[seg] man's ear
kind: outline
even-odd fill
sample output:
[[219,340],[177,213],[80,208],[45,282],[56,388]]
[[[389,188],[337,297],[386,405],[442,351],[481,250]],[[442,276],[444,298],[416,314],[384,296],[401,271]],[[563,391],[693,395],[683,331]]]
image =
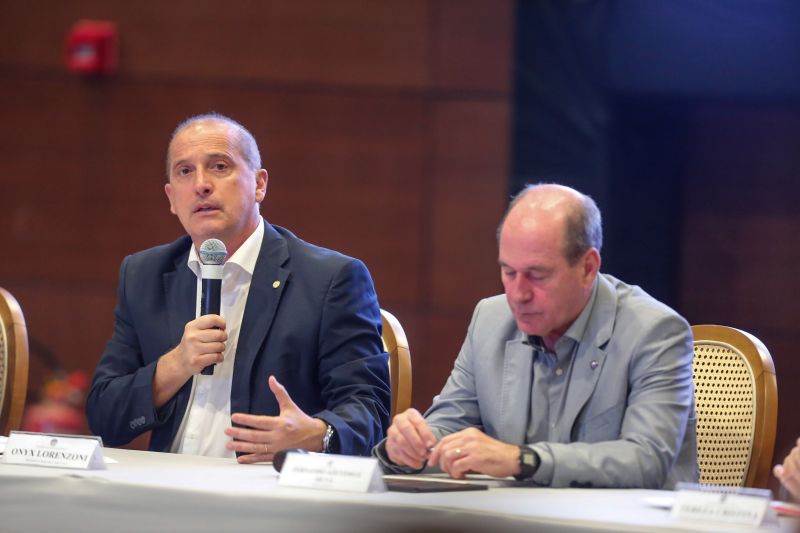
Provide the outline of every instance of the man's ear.
[[599,271],[601,264],[601,256],[596,248],[592,247],[584,254],[582,266],[583,270],[582,275],[585,285],[590,286],[593,282]]
[[264,169],[259,169],[256,173],[256,202],[261,203],[265,199],[266,195],[268,180],[268,172]]
[[170,211],[173,215],[177,215],[177,213],[174,206],[172,198],[172,188],[170,183],[166,183],[164,188],[166,196],[167,196],[170,206]]

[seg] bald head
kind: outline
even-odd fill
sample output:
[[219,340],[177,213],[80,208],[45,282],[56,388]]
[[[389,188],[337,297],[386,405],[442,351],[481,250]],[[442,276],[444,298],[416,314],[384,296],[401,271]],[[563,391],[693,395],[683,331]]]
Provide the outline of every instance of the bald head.
[[569,187],[555,184],[538,184],[528,186],[513,198],[498,230],[498,239],[507,225],[524,233],[530,232],[545,224],[552,230],[560,233],[564,257],[573,265],[589,248],[594,248],[599,252],[602,247],[602,232],[601,215],[594,201],[589,197]]
[[229,127],[233,134],[232,138],[242,157],[253,172],[261,168],[261,158],[257,144],[251,132],[241,124],[233,119],[224,115],[217,113],[207,113],[191,117],[180,124],[176,127],[171,136],[167,152],[167,159],[166,163],[167,177],[169,179],[171,168],[170,150],[175,139],[179,134],[188,128],[206,124],[222,124]]

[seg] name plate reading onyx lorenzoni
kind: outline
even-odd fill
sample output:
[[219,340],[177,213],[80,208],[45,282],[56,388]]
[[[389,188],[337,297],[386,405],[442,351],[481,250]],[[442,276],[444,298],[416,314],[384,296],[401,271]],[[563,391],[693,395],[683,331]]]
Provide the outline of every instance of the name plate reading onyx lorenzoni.
[[376,458],[314,453],[298,453],[292,452],[287,454],[281,472],[278,484],[281,486],[314,489],[355,492],[382,492],[386,490],[382,477],[382,471]]
[[12,431],[9,436],[3,456],[3,462],[13,464],[76,469],[105,469],[105,464],[102,451],[102,441],[100,437],[37,433]]

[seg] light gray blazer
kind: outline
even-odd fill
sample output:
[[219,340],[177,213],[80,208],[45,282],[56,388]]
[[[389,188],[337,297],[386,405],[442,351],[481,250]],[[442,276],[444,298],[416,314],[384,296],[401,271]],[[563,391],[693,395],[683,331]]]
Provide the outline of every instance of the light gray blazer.
[[552,442],[525,443],[532,377],[532,350],[525,334],[518,330],[504,295],[484,299],[477,305],[465,340],[448,381],[424,417],[438,437],[474,426],[506,443],[528,444],[540,454],[542,466],[532,481],[556,487],[569,486],[671,488],[677,481],[698,481],[692,373],[693,355],[691,329],[682,317],[635,286],[630,286],[610,276],[599,274],[596,299],[583,338],[577,350],[566,395],[562,433]]

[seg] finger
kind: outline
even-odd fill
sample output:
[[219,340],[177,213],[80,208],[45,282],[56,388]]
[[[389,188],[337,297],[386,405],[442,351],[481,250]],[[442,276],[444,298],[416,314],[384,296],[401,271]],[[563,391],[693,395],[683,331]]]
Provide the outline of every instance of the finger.
[[422,457],[427,456],[428,450],[433,444],[428,444],[423,435],[423,433],[430,435],[430,439],[435,445],[435,439],[432,435],[425,422],[421,417],[418,420],[414,418],[413,413],[407,413],[403,416],[396,417],[392,426],[396,430],[398,440],[402,439],[413,451],[414,455]]
[[461,454],[461,449],[457,447],[440,447],[438,459],[438,464],[443,471],[452,477],[454,477],[453,470],[453,463],[457,457]]
[[202,330],[215,329],[225,330],[226,326],[226,322],[224,318],[217,314],[210,314],[206,315],[203,315],[194,320],[196,328]]
[[270,437],[269,432],[261,430],[257,430],[242,428],[233,427],[224,429],[225,434],[239,441],[245,441],[259,444],[261,446],[270,442]]
[[395,426],[391,426],[388,432],[388,437],[386,445],[386,450],[390,458],[395,464],[415,467],[420,469],[427,454],[422,455],[415,452],[413,447],[408,443],[404,437]]
[[279,422],[279,417],[275,417],[262,415],[254,415],[243,413],[234,413],[231,417],[232,422],[238,425],[266,431],[274,430]]
[[439,442],[432,452],[429,461],[432,464],[438,464],[444,471],[449,473],[450,464],[455,455],[460,454],[460,449],[454,442],[452,439],[447,441],[443,440]]
[[240,456],[245,455],[252,456],[250,462],[256,462],[268,460],[271,460],[273,455],[278,449],[264,443],[240,441],[231,440],[226,443],[226,449],[236,452]]
[[432,464],[441,464],[446,458],[445,454],[450,450],[453,450],[459,446],[461,441],[460,436],[461,431],[444,437],[434,446],[428,461]]
[[409,413],[409,420],[415,427],[419,436],[424,444],[427,452],[427,449],[431,448],[436,445],[437,440],[434,434],[433,434],[423,416],[417,410],[412,408]]
[[197,355],[194,359],[192,364],[196,366],[196,372],[198,372],[210,365],[220,363],[225,359],[221,353],[213,353],[211,354],[205,354]]
[[449,475],[455,479],[463,479],[467,473],[472,469],[473,458],[464,455],[462,449],[462,455],[455,457],[450,466]]
[[252,464],[262,462],[272,462],[274,455],[271,453],[267,454],[245,454],[237,456],[237,462],[240,464]]
[[397,447],[388,449],[386,449],[392,462],[398,465],[410,467],[414,469],[419,469],[423,467],[425,463],[425,458],[417,456],[412,453],[408,450],[401,447]]
[[773,468],[773,475],[780,481],[782,481],[783,471],[784,471],[783,466],[779,464],[780,465],[775,465]]
[[285,410],[296,409],[296,406],[283,385],[279,383],[274,376],[270,376],[268,381],[269,387],[275,396],[282,414]]
[[192,340],[196,341],[196,342],[205,344],[212,343],[219,343],[224,344],[228,339],[228,335],[225,331],[217,329],[210,329],[206,330],[200,330],[196,331]]

